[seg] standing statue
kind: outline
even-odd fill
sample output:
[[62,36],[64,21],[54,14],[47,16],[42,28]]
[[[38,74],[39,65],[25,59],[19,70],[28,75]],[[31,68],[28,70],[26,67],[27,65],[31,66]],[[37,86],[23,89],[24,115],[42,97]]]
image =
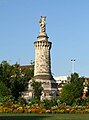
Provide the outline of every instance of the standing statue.
[[46,21],[45,23],[46,19],[46,16],[43,17],[42,15],[39,21],[40,25],[40,33],[46,32]]

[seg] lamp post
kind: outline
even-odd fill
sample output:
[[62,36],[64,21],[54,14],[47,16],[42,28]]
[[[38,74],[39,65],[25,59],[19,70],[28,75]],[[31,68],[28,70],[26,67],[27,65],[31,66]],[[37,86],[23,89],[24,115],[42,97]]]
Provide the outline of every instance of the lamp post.
[[75,59],[71,59],[72,67],[72,73],[74,73],[74,64],[76,60]]

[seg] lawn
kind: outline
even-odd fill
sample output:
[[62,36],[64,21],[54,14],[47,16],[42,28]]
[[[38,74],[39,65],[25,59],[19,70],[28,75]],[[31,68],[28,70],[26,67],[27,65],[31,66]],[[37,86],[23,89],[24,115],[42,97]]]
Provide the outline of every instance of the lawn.
[[25,113],[21,114],[14,114],[4,113],[6,114],[2,113],[4,114],[0,114],[0,120],[89,120],[89,114],[23,114]]

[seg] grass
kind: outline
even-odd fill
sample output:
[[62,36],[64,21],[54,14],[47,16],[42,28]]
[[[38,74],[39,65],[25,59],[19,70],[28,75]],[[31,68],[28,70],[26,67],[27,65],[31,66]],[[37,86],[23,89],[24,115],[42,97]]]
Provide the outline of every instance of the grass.
[[16,114],[14,114],[10,113],[12,114],[7,113],[3,113],[1,114],[0,112],[0,120],[89,120],[89,114],[23,114],[25,113],[21,114],[22,113],[18,114],[20,113]]

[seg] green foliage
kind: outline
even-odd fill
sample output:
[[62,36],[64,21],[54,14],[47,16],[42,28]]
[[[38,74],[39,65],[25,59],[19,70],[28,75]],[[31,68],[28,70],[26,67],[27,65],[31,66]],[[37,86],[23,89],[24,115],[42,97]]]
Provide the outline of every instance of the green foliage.
[[0,97],[6,96],[10,94],[10,89],[7,88],[5,84],[1,81],[0,82]]
[[3,104],[4,100],[5,102],[6,97],[4,96],[7,96],[11,94],[10,91],[10,89],[6,87],[6,86],[1,80],[0,82],[0,105]]
[[76,73],[75,73],[71,75],[71,79],[69,84],[67,84],[64,86],[63,87],[62,92],[60,98],[61,102],[63,102],[69,105],[73,105],[71,104],[73,103],[75,99],[80,98],[82,97],[83,83],[83,79],[85,78],[79,78],[78,74]]
[[34,72],[34,70],[33,66],[34,66],[32,63],[31,67],[24,68],[24,69],[20,67],[20,65],[16,63],[15,65],[10,65],[7,61],[3,61],[0,65],[0,77],[1,85],[1,89],[2,89],[4,90],[0,90],[1,94],[3,92],[4,95],[5,91],[4,93],[5,90],[6,92],[5,96],[11,94],[15,99],[16,100],[18,99],[21,94],[21,92],[25,90],[27,88],[28,82],[33,76]]
[[58,103],[57,99],[47,100],[49,99],[44,99],[43,102],[44,107],[47,109],[51,108],[58,105]]
[[41,82],[38,82],[34,80],[33,81],[31,85],[33,88],[34,94],[34,98],[38,100],[40,100],[40,96],[41,98],[43,88]]
[[27,102],[26,99],[22,98],[24,97],[19,97],[17,103],[19,106],[26,106]]
[[9,89],[10,85],[10,80],[12,73],[11,74],[12,68],[12,66],[8,65],[10,64],[6,62],[8,61],[3,61],[0,65],[0,81],[2,81]]
[[0,104],[4,106],[10,107],[12,103],[13,105],[14,101],[15,103],[14,98],[12,95],[7,95],[9,96],[4,96],[0,97]]
[[89,106],[89,96],[84,99],[82,99],[82,105],[87,105],[88,104]]
[[28,101],[28,105],[32,106],[30,105],[36,105],[41,103],[41,101],[37,100],[39,99],[33,98]]
[[26,81],[22,75],[22,73],[20,69],[20,66],[16,63],[17,64],[13,65],[12,74],[10,81],[11,87],[10,86],[12,96],[16,97],[15,98],[16,101],[19,97],[21,92],[24,91],[25,85],[26,83],[27,85],[27,79]]

